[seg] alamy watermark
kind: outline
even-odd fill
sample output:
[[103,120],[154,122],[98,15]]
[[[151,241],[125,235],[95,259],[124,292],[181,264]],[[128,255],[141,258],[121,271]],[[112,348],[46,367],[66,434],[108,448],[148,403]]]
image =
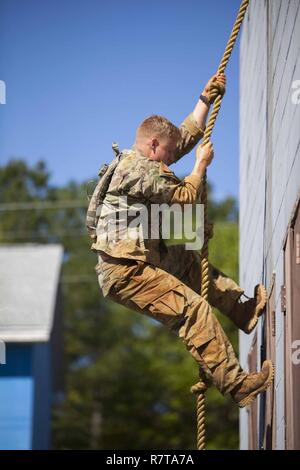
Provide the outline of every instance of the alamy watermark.
[[116,205],[105,204],[98,207],[96,215],[100,215],[100,220],[97,226],[97,240],[114,243],[120,240],[150,240],[161,239],[184,243],[187,250],[200,250],[204,242],[204,204],[186,204],[182,205],[175,203],[170,205],[166,203],[160,204],[153,203],[149,205],[132,201],[126,196],[120,196]]
[[291,360],[292,358],[292,363],[295,365],[299,365],[300,363],[300,340],[294,340],[292,343],[291,347],[292,351]]
[[6,83],[2,80],[0,80],[0,104],[6,104]]
[[292,89],[295,90],[292,94],[292,103],[298,105],[296,104],[300,104],[300,80],[294,80],[292,84]]
[[0,340],[0,365],[2,364],[6,364],[6,346],[4,341],[2,340]]

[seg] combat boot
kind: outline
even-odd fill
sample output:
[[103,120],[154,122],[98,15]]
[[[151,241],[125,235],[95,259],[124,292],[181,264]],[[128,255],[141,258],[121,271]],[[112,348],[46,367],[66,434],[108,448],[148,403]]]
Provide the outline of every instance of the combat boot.
[[233,309],[230,312],[228,316],[233,321],[236,326],[242,330],[247,334],[250,334],[255,327],[258,321],[258,319],[262,314],[266,304],[267,298],[267,293],[265,287],[261,284],[257,284],[254,289],[254,297],[242,303],[239,298],[235,304]]
[[230,393],[233,399],[238,405],[241,408],[249,405],[256,397],[260,393],[264,392],[271,384],[273,380],[274,376],[274,367],[271,360],[266,360],[263,364],[260,372],[256,373],[251,373],[246,376],[244,380],[235,387]]

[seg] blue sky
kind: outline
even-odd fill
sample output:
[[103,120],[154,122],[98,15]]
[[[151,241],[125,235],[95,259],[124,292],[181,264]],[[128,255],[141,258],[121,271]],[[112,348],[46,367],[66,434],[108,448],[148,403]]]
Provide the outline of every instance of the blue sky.
[[[0,161],[3,165],[12,157],[24,158],[30,165],[44,158],[51,173],[51,183],[61,185],[71,180],[80,181],[94,177],[100,165],[112,158],[111,143],[116,140],[122,149],[133,145],[136,126],[147,116],[154,113],[164,115],[178,125],[193,108],[206,82],[216,71],[239,7],[240,0],[154,0],[148,1],[122,0],[0,0],[0,79],[6,82],[6,105],[0,105]],[[235,48],[226,72],[228,81],[227,91],[212,139],[215,150],[215,158],[209,169],[209,179],[213,184],[216,197],[221,198],[227,195],[238,195],[238,119],[239,47]],[[194,151],[171,167],[180,177],[190,172],[194,163]]]

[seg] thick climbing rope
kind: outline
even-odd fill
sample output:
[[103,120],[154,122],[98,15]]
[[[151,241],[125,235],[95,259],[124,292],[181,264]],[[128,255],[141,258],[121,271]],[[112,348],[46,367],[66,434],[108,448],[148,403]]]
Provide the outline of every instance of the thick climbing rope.
[[[204,204],[204,242],[201,254],[201,296],[206,300],[208,299],[209,277],[208,248],[209,240],[213,235],[213,225],[208,222],[207,209],[207,175],[205,170],[203,181],[203,190],[201,199],[201,203]],[[205,450],[205,392],[208,388],[208,384],[204,378],[200,374],[200,379],[198,383],[191,387],[191,392],[195,394],[197,398],[197,450]],[[243,0],[241,5],[226,47],[218,69],[218,73],[224,73],[232,52],[248,7],[250,0]],[[209,142],[217,116],[221,107],[222,98],[224,93],[217,85],[210,93],[211,98],[215,98],[213,108],[205,131],[202,146]]]

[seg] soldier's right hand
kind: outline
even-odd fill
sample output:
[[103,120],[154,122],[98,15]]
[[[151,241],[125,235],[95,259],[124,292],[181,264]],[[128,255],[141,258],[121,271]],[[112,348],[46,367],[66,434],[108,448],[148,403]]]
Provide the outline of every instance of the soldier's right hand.
[[197,147],[196,152],[196,156],[197,162],[206,167],[210,164],[213,159],[214,155],[213,145],[210,141],[208,143],[204,145],[202,144]]

